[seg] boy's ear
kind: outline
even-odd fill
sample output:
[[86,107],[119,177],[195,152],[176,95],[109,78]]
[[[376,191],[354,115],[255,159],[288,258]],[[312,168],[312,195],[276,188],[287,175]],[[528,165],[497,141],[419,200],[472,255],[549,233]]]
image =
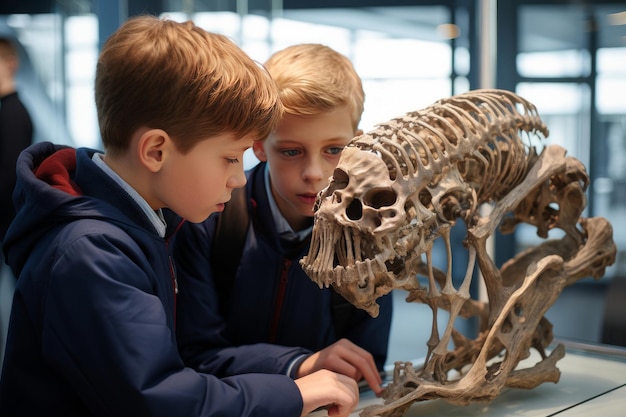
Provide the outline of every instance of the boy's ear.
[[138,152],[141,162],[152,172],[158,172],[161,168],[165,160],[166,155],[171,149],[174,144],[168,134],[163,129],[149,129],[144,132],[139,139],[138,146]]
[[267,157],[264,148],[264,141],[254,141],[252,147],[254,153],[257,158],[258,159],[263,162],[267,161]]

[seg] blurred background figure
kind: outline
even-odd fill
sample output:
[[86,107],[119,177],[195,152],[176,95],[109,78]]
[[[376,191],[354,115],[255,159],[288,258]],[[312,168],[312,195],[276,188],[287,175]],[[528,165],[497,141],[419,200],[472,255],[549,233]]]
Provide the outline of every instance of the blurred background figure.
[[15,170],[16,161],[20,152],[32,143],[33,137],[33,126],[29,112],[23,104],[18,95],[15,77],[19,67],[19,58],[16,47],[10,38],[0,38],[0,202],[0,241],[4,239],[6,231],[15,214],[12,198],[12,194],[16,179]]
[[[28,111],[18,96],[16,81],[16,77],[20,62],[17,47],[13,40],[7,37],[0,37],[0,244],[4,239],[5,233],[15,214],[12,195],[16,180],[15,165],[20,152],[33,142],[33,124]],[[1,341],[0,346],[0,366],[4,355],[4,343],[8,318],[6,313],[14,285],[14,276],[4,262],[4,254],[0,250],[0,294],[4,293],[0,318]]]

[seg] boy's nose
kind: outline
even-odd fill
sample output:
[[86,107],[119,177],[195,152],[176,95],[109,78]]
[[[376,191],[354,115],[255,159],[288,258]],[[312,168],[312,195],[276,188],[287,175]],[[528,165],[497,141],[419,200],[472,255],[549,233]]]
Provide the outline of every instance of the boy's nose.
[[306,162],[304,166],[302,175],[305,180],[312,181],[318,181],[322,179],[324,175],[323,165],[318,161],[314,159],[311,159]]
[[235,175],[232,175],[229,179],[226,185],[230,188],[240,188],[245,186],[247,182],[247,179],[243,170],[242,170]]

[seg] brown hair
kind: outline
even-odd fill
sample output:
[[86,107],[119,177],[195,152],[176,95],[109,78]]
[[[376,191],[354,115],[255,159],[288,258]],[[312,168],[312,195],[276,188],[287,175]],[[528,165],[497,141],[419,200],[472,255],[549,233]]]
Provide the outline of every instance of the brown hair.
[[299,44],[288,47],[273,54],[264,65],[278,86],[280,97],[287,113],[298,115],[316,115],[341,106],[348,106],[353,116],[353,125],[356,130],[360,121],[364,106],[364,93],[361,80],[349,59],[331,48],[320,44]]
[[251,133],[264,140],[282,116],[282,109],[275,85],[265,70],[225,36],[207,32],[190,22],[180,23],[151,16],[140,16],[127,20],[106,42],[98,60],[95,83],[95,97],[102,142],[108,152],[122,152],[127,149],[133,133],[140,127],[161,128],[170,135],[181,152],[188,152],[199,140],[225,133],[232,133],[239,138]]

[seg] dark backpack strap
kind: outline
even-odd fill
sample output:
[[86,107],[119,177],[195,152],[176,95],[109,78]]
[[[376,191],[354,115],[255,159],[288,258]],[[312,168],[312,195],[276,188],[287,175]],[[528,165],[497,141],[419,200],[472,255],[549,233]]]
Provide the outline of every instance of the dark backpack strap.
[[[246,187],[233,189],[231,199],[226,205],[217,222],[211,253],[211,263],[213,267],[214,278],[220,303],[219,309],[225,318],[228,312],[226,307],[228,303],[242,254],[249,223],[249,216],[246,198]],[[336,292],[334,288],[330,288],[331,294],[332,314],[337,339],[345,336],[354,308],[345,298]]]
[[216,287],[220,301],[220,309],[223,315],[227,313],[225,306],[230,297],[230,295],[242,254],[249,221],[249,217],[246,198],[246,188],[233,188],[230,201],[226,205],[217,222],[216,231],[212,246],[211,259]]

